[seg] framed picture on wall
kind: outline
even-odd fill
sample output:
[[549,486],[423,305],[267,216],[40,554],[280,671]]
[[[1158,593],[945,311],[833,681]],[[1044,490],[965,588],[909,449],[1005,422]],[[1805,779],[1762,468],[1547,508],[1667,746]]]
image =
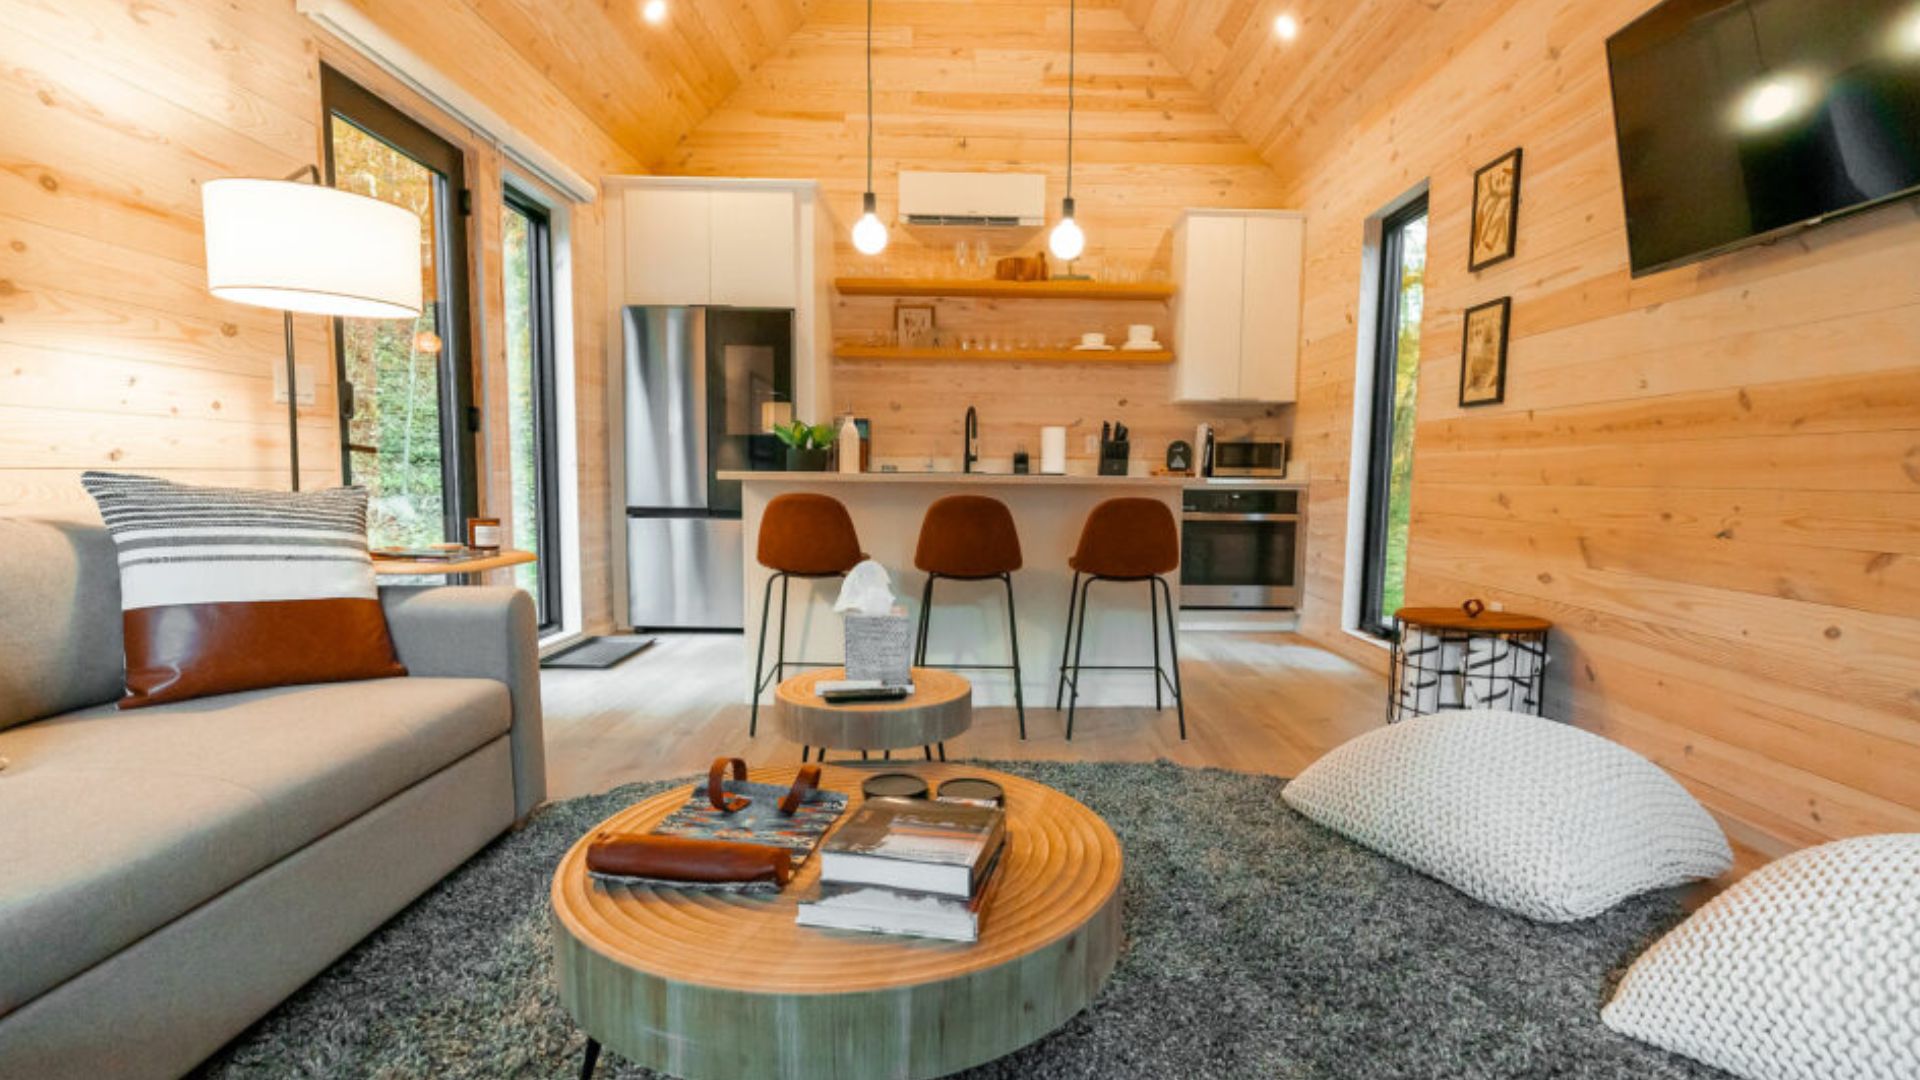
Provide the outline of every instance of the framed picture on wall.
[[1469,271],[1475,272],[1513,257],[1515,253],[1518,205],[1520,192],[1522,149],[1516,148],[1476,171],[1474,179]]
[[1459,404],[1463,407],[1496,404],[1504,401],[1511,297],[1504,297],[1469,309],[1465,312]]
[[930,304],[902,304],[895,305],[895,333],[897,344],[902,347],[918,348],[932,346],[935,321],[935,307]]

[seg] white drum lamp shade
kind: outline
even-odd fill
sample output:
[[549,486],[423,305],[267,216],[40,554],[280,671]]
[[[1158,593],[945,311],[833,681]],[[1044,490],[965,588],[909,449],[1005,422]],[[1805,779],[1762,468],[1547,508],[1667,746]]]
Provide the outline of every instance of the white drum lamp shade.
[[358,318],[393,319],[418,317],[422,308],[421,224],[416,214],[402,207],[318,184],[260,179],[218,179],[203,184],[204,227],[209,292],[225,300],[284,311]]

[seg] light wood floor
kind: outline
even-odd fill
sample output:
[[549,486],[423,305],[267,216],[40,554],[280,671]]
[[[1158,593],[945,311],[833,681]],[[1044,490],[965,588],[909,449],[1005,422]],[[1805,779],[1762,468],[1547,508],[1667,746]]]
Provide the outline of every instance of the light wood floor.
[[[1188,741],[1179,741],[1174,710],[1118,708],[1080,709],[1073,742],[1064,741],[1064,712],[1028,704],[1028,741],[1019,741],[1012,708],[979,708],[971,732],[946,744],[950,758],[1110,761],[1146,761],[1163,757],[1179,763],[1292,776],[1333,746],[1384,721],[1384,681],[1378,676],[1293,635],[1191,630],[1181,635],[1182,675],[1188,695]],[[664,634],[653,648],[607,671],[543,670],[549,797],[558,799],[600,792],[623,783],[702,773],[717,756],[742,756],[751,764],[799,762],[800,747],[771,733],[768,706],[763,706],[759,737],[748,739],[748,707],[741,699],[749,646],[740,634]],[[1119,673],[1093,677],[1135,680],[1143,697],[1151,694],[1150,675]]]

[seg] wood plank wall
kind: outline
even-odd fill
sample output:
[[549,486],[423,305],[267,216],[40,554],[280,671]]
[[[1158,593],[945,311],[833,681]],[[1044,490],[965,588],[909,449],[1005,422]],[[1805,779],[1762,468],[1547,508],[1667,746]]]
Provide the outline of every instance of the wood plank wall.
[[[883,218],[894,219],[898,169],[1045,172],[1050,216],[1056,215],[1064,181],[1068,27],[1066,5],[1055,0],[880,0],[875,9],[875,185]],[[1275,175],[1110,0],[1080,3],[1074,190],[1097,274],[1170,266],[1170,231],[1182,207],[1282,207]],[[836,220],[836,262],[841,275],[949,275],[954,240],[989,237],[995,255],[1041,250],[1046,230],[967,232],[894,226],[892,245],[878,260],[858,255],[847,237],[865,183],[865,5],[857,0],[817,0],[804,24],[654,170],[664,174],[811,178],[819,180]],[[1197,421],[1216,422],[1225,434],[1289,432],[1292,408],[1171,405],[1172,373],[1166,368],[843,361],[834,365],[835,410],[851,406],[874,421],[877,456],[958,462],[965,406],[980,407],[982,452],[992,463],[1023,445],[1037,457],[1040,426],[1069,423],[1081,435],[1116,416],[1134,428],[1134,454],[1157,464],[1172,439],[1191,439]],[[945,302],[935,316],[945,330],[1055,342],[1095,329],[1121,336],[1128,322],[1150,322],[1170,342],[1170,316],[1162,304]],[[835,335],[853,341],[891,326],[893,300],[839,297],[832,315]],[[1090,456],[1077,435],[1069,439],[1072,457]]]
[[[282,486],[286,483],[285,405],[272,402],[272,373],[282,357],[281,318],[274,312],[222,302],[205,292],[199,184],[220,176],[279,176],[321,159],[320,60],[342,66],[469,151],[469,172],[478,192],[499,189],[500,154],[391,82],[294,12],[292,0],[158,0],[132,5],[96,0],[21,0],[0,11],[0,280],[0,513],[85,518],[94,512],[75,480],[84,468],[110,467],[219,484]],[[386,0],[362,4],[408,44],[587,176],[639,167],[459,0]],[[583,489],[587,622],[606,625],[604,424],[601,414],[601,231],[597,207],[582,207],[574,229]],[[329,334],[324,319],[296,318],[298,351],[322,373],[314,404],[301,410],[303,484],[337,483],[339,452]],[[490,312],[479,365],[483,390],[502,387],[497,203],[482,198],[473,220],[480,263],[473,294]],[[489,444],[488,500],[504,505],[503,448]],[[498,393],[485,393],[493,430],[505,434]]]
[[[1353,124],[1339,144],[1287,178],[1291,201],[1309,211],[1309,266],[1299,443],[1313,474],[1307,633],[1330,648],[1380,663],[1381,654],[1339,631],[1364,219],[1427,177],[1432,209],[1410,551],[1410,601],[1451,605],[1474,595],[1557,621],[1550,699],[1555,712],[1643,751],[1678,775],[1747,843],[1765,855],[1847,834],[1920,829],[1920,387],[1920,206],[1909,201],[1768,246],[1635,281],[1629,277],[1603,40],[1650,6],[1650,0],[1520,0],[1427,77]],[[1516,145],[1526,148],[1517,259],[1475,275],[1465,272],[1471,170]],[[1456,405],[1463,309],[1508,294],[1515,300],[1506,404],[1464,411]]]

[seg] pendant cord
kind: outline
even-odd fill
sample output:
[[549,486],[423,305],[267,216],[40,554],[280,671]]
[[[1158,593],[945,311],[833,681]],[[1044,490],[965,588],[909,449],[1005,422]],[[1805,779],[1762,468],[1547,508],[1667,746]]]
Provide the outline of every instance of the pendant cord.
[[874,190],[873,181],[873,0],[868,0],[867,5],[866,49],[867,143],[866,191],[870,193]]
[[1072,175],[1074,128],[1075,63],[1076,41],[1076,17],[1077,5],[1076,0],[1069,0],[1069,84],[1068,88],[1069,104],[1067,132],[1067,153],[1066,198],[1072,199]]

